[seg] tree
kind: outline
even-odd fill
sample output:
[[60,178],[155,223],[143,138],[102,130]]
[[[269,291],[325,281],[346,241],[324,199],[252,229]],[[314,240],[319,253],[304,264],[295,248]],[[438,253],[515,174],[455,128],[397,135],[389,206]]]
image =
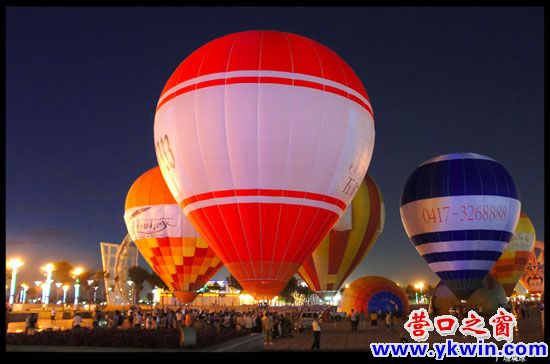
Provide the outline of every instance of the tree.
[[155,272],[151,272],[148,277],[147,279],[147,283],[149,284],[152,289],[154,289],[155,286],[160,288],[164,290],[167,290],[168,288],[166,284],[164,282]]
[[230,275],[226,278],[226,279],[228,283],[228,287],[231,287],[237,290],[242,291],[243,291],[243,289],[239,282],[238,282],[234,276]]
[[143,268],[139,266],[135,266],[128,269],[128,277],[133,283],[134,288],[132,300],[132,303],[136,303],[137,299],[140,295],[141,290],[142,292],[144,282],[148,279],[150,275],[148,271]]
[[70,263],[66,261],[61,261],[54,263],[55,269],[52,273],[52,278],[55,282],[59,282],[65,284],[74,284],[74,279],[72,273],[74,266]]
[[287,284],[279,294],[278,296],[288,303],[294,303],[295,299],[292,294],[297,291],[298,291],[300,286],[296,278],[292,277]]

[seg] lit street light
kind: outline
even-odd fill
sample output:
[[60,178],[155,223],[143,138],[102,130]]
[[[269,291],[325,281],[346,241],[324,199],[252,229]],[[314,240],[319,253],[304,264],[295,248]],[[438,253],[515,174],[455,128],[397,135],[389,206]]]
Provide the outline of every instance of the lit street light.
[[50,303],[49,302],[50,296],[50,291],[51,283],[53,282],[52,277],[52,273],[54,269],[55,271],[55,266],[51,263],[49,263],[40,269],[44,270],[46,272],[47,276],[42,295],[42,302],[46,304]]
[[74,283],[75,291],[75,296],[74,300],[75,310],[78,304],[79,291],[80,285],[80,281],[79,277],[83,272],[83,268],[79,267],[78,267],[76,268],[75,268],[73,272],[72,272],[75,277],[75,285]]
[[[422,296],[422,291],[424,287],[424,282],[419,282],[414,285],[414,286],[416,290],[420,290],[420,294],[422,303],[424,303],[423,294]],[[418,292],[416,292],[416,303],[418,303]]]
[[14,303],[14,298],[16,286],[16,278],[18,269],[24,264],[20,259],[14,258],[15,259],[11,259],[8,263],[8,266],[12,269],[11,282],[10,290],[9,303],[10,305]]
[[68,292],[69,286],[67,285],[63,285],[62,290],[63,288],[63,304],[65,304],[66,300],[67,290]]
[[21,285],[21,290],[19,302],[21,303],[25,303],[26,299],[26,293],[29,287],[29,286],[24,283],[22,284]]

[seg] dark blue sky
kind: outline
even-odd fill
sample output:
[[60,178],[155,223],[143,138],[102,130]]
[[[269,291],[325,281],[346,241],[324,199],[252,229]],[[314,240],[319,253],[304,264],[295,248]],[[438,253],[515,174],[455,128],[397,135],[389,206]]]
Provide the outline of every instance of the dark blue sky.
[[347,281],[366,275],[381,275],[405,283],[422,278],[435,284],[438,280],[405,235],[399,213],[399,198],[403,184],[417,165],[434,156],[451,152],[473,152],[490,156],[504,165],[516,181],[525,212],[533,219],[539,241],[544,239],[543,88],[544,67],[543,8],[475,8],[267,7],[185,7],[153,8],[10,7],[6,9],[6,256],[24,256],[23,277],[34,280],[39,274],[38,267],[48,261],[65,259],[97,270],[101,265],[99,241],[120,242],[126,233],[123,218],[125,195],[135,178],[156,164],[153,141],[153,118],[158,97],[169,76],[186,56],[208,41],[232,32],[254,29],[272,29],[296,33],[311,38],[335,50],[354,69],[366,87],[374,110],[376,134],[373,158],[368,172],[378,182],[386,202],[386,227],[370,254]]

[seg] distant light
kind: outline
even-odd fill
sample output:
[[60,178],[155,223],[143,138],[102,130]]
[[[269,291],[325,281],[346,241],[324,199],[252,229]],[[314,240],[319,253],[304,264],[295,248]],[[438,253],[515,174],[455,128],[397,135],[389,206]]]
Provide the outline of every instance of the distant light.
[[41,281],[37,280],[39,281],[34,281],[34,282],[36,286],[40,286],[42,283],[42,281]]
[[61,287],[63,284],[59,282],[55,283],[55,284],[57,288],[61,288]]
[[346,289],[350,287],[349,286],[351,285],[347,284],[345,286]]
[[88,285],[93,285],[91,284],[95,281],[92,279],[88,280],[87,281]]
[[79,275],[83,273],[83,271],[84,271],[82,267],[77,267],[73,270],[73,274],[78,277]]

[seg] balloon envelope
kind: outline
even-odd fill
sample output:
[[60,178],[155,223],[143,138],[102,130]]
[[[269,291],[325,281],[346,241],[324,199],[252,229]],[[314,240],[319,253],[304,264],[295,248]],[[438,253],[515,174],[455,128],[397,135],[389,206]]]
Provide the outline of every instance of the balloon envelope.
[[520,207],[519,195],[512,177],[501,164],[485,156],[472,153],[455,153],[435,157],[422,164],[411,174],[402,191],[400,212],[403,224],[409,238],[432,269],[458,298],[465,299],[479,286],[481,281],[500,257],[511,238],[518,222]]
[[335,295],[342,284],[366,256],[376,241],[383,229],[384,221],[384,205],[381,193],[374,180],[367,174],[357,193],[343,215],[311,255],[306,260],[298,272],[307,284],[309,288],[313,290],[323,298]]
[[145,260],[171,290],[179,301],[185,303],[192,302],[197,295],[195,291],[203,287],[212,276],[218,271],[222,264],[184,215],[182,210],[176,203],[165,183],[159,168],[155,167],[142,175],[134,182],[127,194],[124,219],[129,233]]
[[523,273],[528,261],[535,242],[535,229],[530,219],[525,213],[521,213],[519,221],[513,235],[512,239],[503,253],[490,272],[499,282],[503,286],[508,297],[512,295],[515,287]]
[[536,241],[536,242],[530,254],[528,262],[520,279],[521,284],[529,293],[536,294],[540,294],[544,293],[544,241]]
[[381,310],[384,312],[392,312],[399,316],[409,311],[409,302],[405,291],[394,282],[386,278],[377,276],[367,276],[358,279],[353,282],[343,291],[342,310],[348,314],[353,309],[358,312],[364,311],[366,313]]
[[335,52],[310,39],[290,33],[274,31],[247,31],[227,35],[207,43],[186,58],[167,81],[157,106],[154,129],[157,158],[165,179],[177,202],[200,233],[247,292],[259,299],[272,298],[282,289],[335,223],[351,201],[365,175],[370,162],[374,143],[374,121],[367,93],[357,75]]

